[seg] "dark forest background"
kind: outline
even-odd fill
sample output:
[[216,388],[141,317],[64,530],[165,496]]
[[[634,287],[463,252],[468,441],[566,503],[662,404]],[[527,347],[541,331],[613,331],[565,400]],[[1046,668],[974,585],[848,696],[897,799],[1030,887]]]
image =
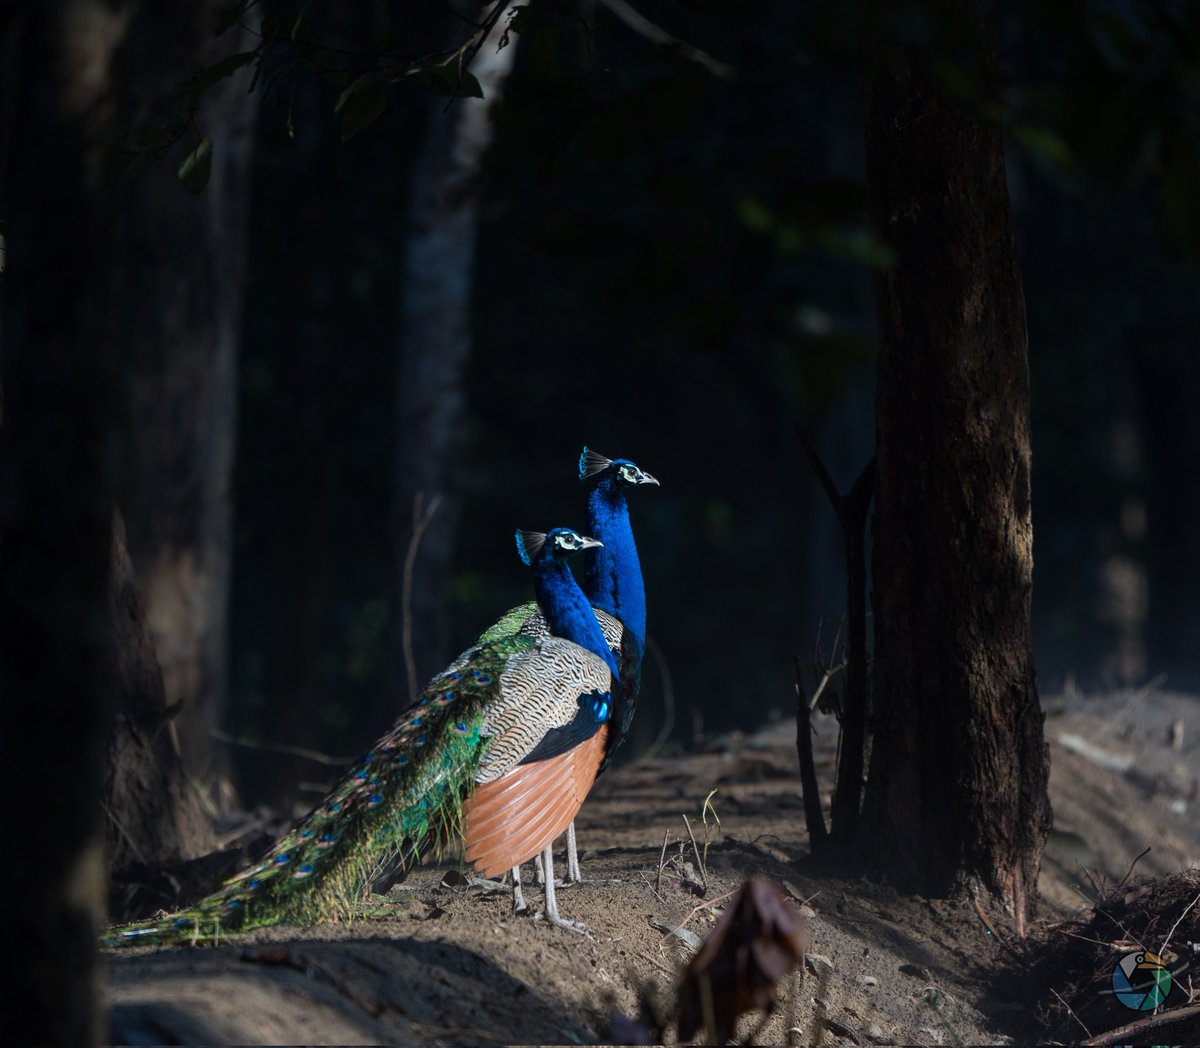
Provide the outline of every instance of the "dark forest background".
[[[658,654],[647,661],[643,705],[628,758],[664,728],[664,671],[673,689],[673,738],[752,725],[793,703],[793,654],[809,658],[821,622],[844,614],[840,533],[792,430],[804,425],[844,490],[873,453],[873,267],[888,260],[866,225],[860,102],[852,22],[833,5],[639,4],[645,16],[736,71],[728,78],[632,30],[604,4],[542,8],[542,19],[518,37],[481,183],[469,355],[461,378],[466,407],[448,484],[459,508],[431,520],[453,540],[449,579],[430,598],[448,620],[415,654],[422,679],[530,590],[512,547],[512,529],[585,522],[573,467],[582,444],[634,459],[663,482],[633,506]],[[1192,352],[1200,322],[1200,282],[1187,256],[1187,216],[1163,189],[1161,153],[1177,132],[1157,114],[1169,92],[1197,91],[1179,72],[1189,56],[1132,6],[1020,7],[1002,20],[1002,55],[1010,81],[1008,176],[1028,305],[1033,403],[1035,560],[1034,643],[1042,693],[1138,684],[1165,674],[1172,687],[1200,687],[1195,645],[1200,439],[1190,415],[1198,393]],[[410,509],[397,504],[397,378],[410,182],[427,125],[454,113],[416,86],[388,89],[386,110],[346,142],[332,92],[299,68],[283,67],[243,101],[260,107],[252,154],[234,480],[228,664],[229,732],[246,740],[352,754],[386,724],[403,694],[403,664],[397,655],[398,547]],[[307,15],[314,37],[367,40],[402,14],[380,3],[358,22],[315,4]],[[250,800],[307,768],[252,748],[234,748],[238,780]],[[896,17],[923,20],[955,78],[953,30],[913,4]],[[444,10],[432,3],[403,13],[441,33]],[[413,584],[426,585],[419,549]],[[202,206],[179,190],[179,209]]]
[[[412,560],[409,625],[418,684],[531,589],[513,550],[512,530],[586,522],[574,468],[582,445],[635,460],[663,482],[631,507],[646,579],[652,644],[628,759],[653,742],[753,726],[794,704],[794,655],[808,662],[820,632],[827,653],[846,602],[840,531],[793,430],[800,423],[845,491],[873,453],[875,272],[891,259],[867,223],[858,11],[839,4],[665,0],[532,3],[517,9],[502,69],[490,75],[481,165],[454,172],[442,137],[477,101],[450,97],[427,56],[463,43],[486,4],[197,4],[185,20],[168,3],[143,4],[121,49],[120,139],[135,169],[121,188],[119,273],[130,415],[118,502],[178,744],[214,811],[233,799],[213,786],[230,777],[244,801],[295,799],[297,784],[326,782],[327,766],[283,748],[347,757],[369,744],[407,700],[410,670],[402,653],[404,572],[415,500],[442,496]],[[1008,5],[999,15],[1004,84],[998,101],[981,86],[964,25],[942,7],[916,2],[863,8],[924,48],[948,90],[1002,124],[1028,312],[1033,415],[1034,645],[1042,694],[1167,680],[1172,688],[1200,688],[1196,650],[1200,439],[1191,416],[1200,381],[1191,360],[1200,318],[1200,84],[1196,4],[1073,1]],[[464,251],[424,254],[433,199],[448,200]],[[208,183],[176,175],[183,158],[211,138]],[[432,287],[449,288],[433,318],[413,303]],[[478,72],[496,55],[493,38],[474,59]],[[415,59],[422,76],[383,75]]]

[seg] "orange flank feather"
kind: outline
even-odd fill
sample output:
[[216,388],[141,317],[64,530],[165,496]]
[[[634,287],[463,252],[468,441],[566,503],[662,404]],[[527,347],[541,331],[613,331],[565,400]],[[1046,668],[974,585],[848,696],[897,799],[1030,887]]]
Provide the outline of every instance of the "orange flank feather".
[[465,834],[465,859],[486,877],[494,877],[534,857],[563,832],[576,816],[593,783],[605,753],[609,727],[607,722],[587,741],[554,758],[518,765],[496,780],[477,786],[464,806]]

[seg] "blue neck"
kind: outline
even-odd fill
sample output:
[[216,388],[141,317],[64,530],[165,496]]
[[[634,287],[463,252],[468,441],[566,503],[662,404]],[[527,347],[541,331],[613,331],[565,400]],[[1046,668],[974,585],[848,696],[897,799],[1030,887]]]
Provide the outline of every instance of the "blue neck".
[[535,592],[550,631],[554,635],[571,641],[604,658],[615,677],[619,677],[618,666],[588,602],[575,580],[566,562],[548,557],[539,561],[535,578]]
[[645,589],[625,498],[615,479],[604,477],[588,496],[589,533],[603,543],[603,547],[585,552],[585,591],[592,605],[619,619],[634,647],[638,664],[644,652],[646,624]]

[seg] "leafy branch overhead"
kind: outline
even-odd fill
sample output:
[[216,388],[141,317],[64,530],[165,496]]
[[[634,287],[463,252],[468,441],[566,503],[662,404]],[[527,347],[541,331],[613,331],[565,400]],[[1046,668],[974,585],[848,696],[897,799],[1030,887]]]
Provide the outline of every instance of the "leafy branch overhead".
[[[298,71],[316,78],[336,94],[331,108],[340,124],[342,142],[349,141],[374,122],[389,108],[389,90],[401,83],[417,80],[437,98],[484,98],[483,86],[469,67],[491,38],[499,49],[508,45],[513,32],[530,37],[532,61],[557,67],[558,23],[562,18],[580,19],[574,4],[564,0],[535,9],[506,0],[481,5],[485,13],[477,20],[457,11],[455,24],[461,32],[448,46],[419,45],[420,29],[410,24],[380,28],[350,47],[332,44],[314,23],[311,0],[292,0],[280,10],[255,17],[264,0],[238,0],[221,11],[214,26],[217,38],[237,30],[257,40],[255,48],[225,55],[191,77],[172,100],[169,114],[135,141],[136,151],[126,173],[134,176],[162,157],[191,130],[200,139],[177,170],[181,184],[192,193],[202,193],[210,176],[213,145],[200,124],[203,97],[220,82],[253,65],[247,94],[263,85],[265,91],[280,91]],[[733,76],[733,69],[655,25],[622,0],[605,0],[605,6],[624,24],[655,45],[724,79]],[[290,102],[287,121],[288,137],[295,137]]]
[[[254,23],[254,8],[261,6],[261,0],[240,0],[224,9],[217,18],[214,35],[221,36],[238,27],[258,40],[255,48],[226,55],[194,74],[171,100],[169,114],[134,140],[134,155],[125,172],[134,177],[165,156],[190,130],[200,138],[178,167],[177,176],[185,189],[198,195],[205,190],[212,170],[213,141],[203,133],[201,108],[206,94],[222,81],[252,66],[254,71],[246,90],[249,95],[262,84],[266,91],[277,90],[296,70],[314,76],[337,94],[332,108],[341,125],[341,141],[348,141],[376,120],[388,107],[387,89],[406,80],[419,80],[438,98],[483,97],[482,85],[468,67],[503,16],[510,21],[500,39],[501,48],[507,44],[509,31],[519,31],[523,7],[511,8],[507,0],[496,2],[478,23],[464,18],[464,39],[452,46],[404,53],[396,46],[416,34],[401,28],[381,29],[360,49],[351,50],[328,43],[309,33],[311,0],[287,5],[282,12],[266,14]],[[294,137],[289,105],[288,135]]]

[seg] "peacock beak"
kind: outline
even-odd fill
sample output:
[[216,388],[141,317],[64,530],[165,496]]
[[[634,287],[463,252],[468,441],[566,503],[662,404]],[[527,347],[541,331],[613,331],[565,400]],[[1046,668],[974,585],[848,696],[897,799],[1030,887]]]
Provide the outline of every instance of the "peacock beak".
[[640,476],[639,485],[652,484],[656,486],[660,486],[659,482],[655,477],[644,471],[642,471]]
[[594,538],[584,536],[580,536],[580,549],[599,548],[603,547],[603,543],[601,541]]

